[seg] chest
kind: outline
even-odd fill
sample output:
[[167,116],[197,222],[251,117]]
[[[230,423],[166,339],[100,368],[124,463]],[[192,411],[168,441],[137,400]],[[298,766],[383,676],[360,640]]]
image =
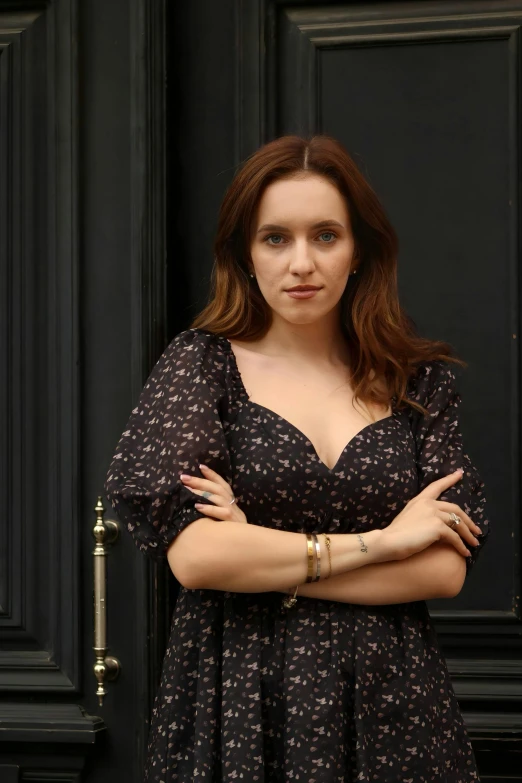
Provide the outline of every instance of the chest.
[[418,491],[418,479],[414,441],[407,416],[397,412],[365,427],[340,447],[333,464],[326,465],[311,441],[291,423],[269,409],[245,399],[240,405],[233,426],[227,435],[231,457],[234,493],[250,522],[298,532],[323,528],[323,520],[330,532],[353,532],[386,525]]
[[301,369],[280,363],[253,359],[238,351],[237,362],[251,409],[258,409],[260,413],[271,414],[310,442],[320,462],[329,470],[333,469],[347,445],[365,428],[391,415],[391,408],[384,406],[370,406],[355,400],[347,368],[340,368],[318,371],[313,368]]

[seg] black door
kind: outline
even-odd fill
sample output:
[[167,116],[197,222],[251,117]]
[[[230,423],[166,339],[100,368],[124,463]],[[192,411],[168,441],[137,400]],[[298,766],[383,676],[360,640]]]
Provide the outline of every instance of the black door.
[[[97,561],[99,590],[106,584],[107,651],[122,667],[100,704],[94,672],[94,525],[110,456],[150,369],[171,337],[186,327],[205,301],[212,262],[211,246],[220,200],[239,163],[263,142],[283,133],[329,132],[344,143],[380,195],[400,235],[400,287],[404,303],[424,334],[449,340],[470,366],[461,379],[464,436],[486,482],[494,535],[459,597],[430,606],[485,780],[522,780],[522,647],[520,547],[519,184],[521,2],[427,2],[334,3],[263,0],[199,0],[167,4],[160,0],[0,2],[0,355],[2,362],[0,479],[5,503],[0,525],[0,781],[140,781],[150,709],[159,674],[176,581],[139,554],[125,530]],[[114,520],[103,496],[98,509],[99,520]]]
[[[167,340],[165,274],[166,177],[165,42],[168,36],[163,2],[53,0],[42,2],[0,2],[0,279],[1,431],[0,476],[4,505],[0,520],[0,781],[140,781],[149,712],[168,618],[164,573],[152,573],[125,533],[109,546],[107,558],[97,556],[98,580],[102,592],[98,596],[97,615],[100,621],[105,604],[108,653],[121,663],[119,678],[106,684],[107,693],[100,704],[94,672],[94,527],[108,458],[147,372]],[[113,518],[103,497],[99,509],[100,521]],[[104,646],[101,633],[96,646]]]

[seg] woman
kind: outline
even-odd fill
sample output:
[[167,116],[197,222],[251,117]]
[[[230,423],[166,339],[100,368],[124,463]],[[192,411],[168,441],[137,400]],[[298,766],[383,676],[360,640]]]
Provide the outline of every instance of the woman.
[[332,138],[287,136],[265,145],[246,161],[227,191],[220,211],[210,303],[188,329],[175,336],[154,368],[117,446],[104,490],[143,552],[166,559],[181,585],[152,721],[146,781],[246,781],[463,783],[479,780],[474,757],[424,600],[457,595],[489,532],[482,481],[463,448],[458,415],[459,402],[449,345],[420,338],[398,304],[396,283],[397,237],[377,198],[342,146]]

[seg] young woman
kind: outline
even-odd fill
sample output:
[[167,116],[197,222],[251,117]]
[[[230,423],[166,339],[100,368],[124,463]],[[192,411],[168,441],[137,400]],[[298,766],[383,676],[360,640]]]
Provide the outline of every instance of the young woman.
[[286,136],[263,146],[244,163],[225,195],[220,212],[210,302],[188,329],[175,336],[153,369],[118,444],[105,484],[106,494],[143,552],[166,559],[181,585],[150,733],[146,781],[202,781],[336,783],[465,783],[479,780],[475,760],[425,600],[457,595],[489,533],[482,481],[463,446],[459,423],[459,400],[449,344],[421,339],[399,305],[396,285],[397,237],[376,196],[343,147],[333,138]]

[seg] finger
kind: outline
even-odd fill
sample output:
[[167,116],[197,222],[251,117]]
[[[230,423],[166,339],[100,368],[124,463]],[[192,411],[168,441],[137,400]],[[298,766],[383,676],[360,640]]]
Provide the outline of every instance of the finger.
[[215,518],[222,521],[230,519],[230,509],[225,506],[216,506],[205,504],[200,503],[196,503],[195,506],[199,511],[210,517]]
[[452,527],[452,520],[448,518],[448,511],[438,511],[436,512],[441,520],[447,525],[449,529],[456,533],[462,539],[474,546],[478,546],[479,542],[475,537],[468,526],[462,520],[459,525]]
[[199,467],[204,476],[217,483],[225,489],[231,490],[230,485],[216,472],[207,466],[203,464],[199,464]]
[[435,499],[446,489],[454,485],[457,481],[461,479],[463,474],[461,470],[435,480],[418,493],[417,497],[426,497]]
[[227,491],[226,493],[221,485],[207,479],[191,476],[187,474],[180,474],[180,478],[183,484],[188,488],[194,490],[192,491],[198,490],[201,492],[209,492],[214,495],[224,497],[231,495],[231,491],[227,484]]
[[205,488],[209,489],[212,487],[222,489],[221,485],[215,481],[209,479],[191,475],[192,474],[180,473],[180,480],[184,483],[186,483],[199,488]]
[[452,512],[456,514],[472,529],[476,531],[476,533],[481,534],[481,530],[461,508],[456,504],[445,501],[440,501],[436,500],[435,502],[437,507],[441,509],[450,513]]
[[202,491],[204,490],[199,490],[189,486],[185,487],[194,494],[203,499],[218,503],[224,499],[216,493],[209,492],[208,490]]
[[225,498],[223,495],[215,493],[211,493],[207,491],[199,491],[188,487],[189,490],[200,497],[204,500],[209,500],[213,503],[220,506],[228,506],[232,505],[232,496],[228,495]]
[[469,557],[471,553],[467,548],[462,539],[457,533],[452,530],[446,525],[444,525],[445,530],[444,528],[441,532],[441,540],[446,541],[454,546],[460,554],[461,554],[465,557]]

